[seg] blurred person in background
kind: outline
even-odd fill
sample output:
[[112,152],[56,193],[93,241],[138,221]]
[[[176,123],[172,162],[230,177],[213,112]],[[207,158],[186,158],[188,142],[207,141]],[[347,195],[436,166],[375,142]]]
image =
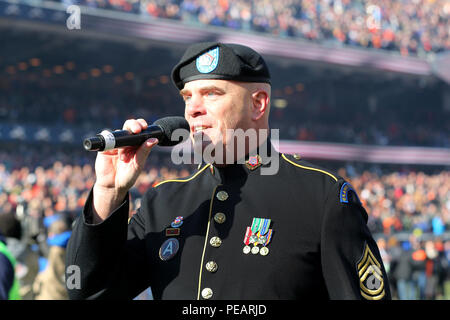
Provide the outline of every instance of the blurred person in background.
[[47,264],[44,270],[38,274],[34,283],[33,288],[36,300],[67,300],[68,298],[65,283],[65,256],[67,243],[71,234],[69,222],[63,217],[56,219],[49,225],[47,243],[49,247],[48,260]]
[[0,213],[0,300],[21,300],[20,291],[20,284],[16,272],[16,259],[8,247],[8,242],[6,238],[11,238],[20,239],[22,230],[19,222],[12,213]]
[[444,242],[443,253],[444,258],[443,261],[445,273],[444,284],[443,293],[444,291],[444,299],[449,300],[450,300],[450,240],[448,240]]
[[380,238],[376,240],[377,245],[379,249],[381,257],[383,261],[386,271],[386,273],[389,273],[390,269],[391,262],[392,258],[390,254],[387,250],[387,244],[385,239],[384,238]]
[[390,264],[389,269],[388,276],[391,286],[392,297],[399,298],[397,280],[395,273],[400,258],[403,253],[403,249],[402,249],[398,240],[396,236],[391,236],[388,240],[386,245],[386,249],[389,254],[390,258]]
[[392,266],[391,273],[394,280],[395,278],[398,297],[401,300],[416,300],[416,287],[414,282],[412,279],[412,254],[411,245],[409,241],[403,241],[401,247],[400,255],[396,257],[395,262]]
[[437,238],[434,243],[436,249],[438,253],[437,261],[436,262],[437,266],[435,271],[437,276],[437,282],[436,299],[445,299],[445,287],[446,279],[450,270],[450,266],[449,266],[445,252],[444,243],[441,238]]
[[437,250],[433,241],[434,240],[426,240],[424,247],[426,255],[425,268],[426,281],[425,288],[425,299],[429,300],[433,300],[436,298],[438,286],[439,275],[441,271],[440,268],[439,252]]
[[19,285],[18,281],[15,274],[15,269],[16,263],[15,259],[9,251],[6,245],[6,241],[4,237],[0,234],[0,300],[20,300]]
[[426,261],[427,257],[426,253],[424,249],[424,245],[423,241],[418,240],[414,235],[411,235],[410,240],[413,248],[412,257],[412,278],[414,283],[415,291],[415,296],[414,300],[425,300],[426,278]]

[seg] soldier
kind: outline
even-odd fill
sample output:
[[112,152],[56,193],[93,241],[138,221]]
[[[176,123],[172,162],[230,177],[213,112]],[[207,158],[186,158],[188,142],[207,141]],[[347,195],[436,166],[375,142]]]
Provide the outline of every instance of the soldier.
[[[151,138],[138,148],[126,148],[98,153],[95,166],[97,179],[82,214],[76,223],[68,247],[66,265],[79,265],[81,272],[81,289],[68,290],[71,299],[131,299],[150,286],[155,299],[374,299],[390,299],[389,285],[378,249],[367,227],[367,214],[350,184],[335,174],[290,155],[280,154],[272,147],[268,122],[270,106],[270,76],[268,68],[262,57],[252,49],[241,45],[209,42],[191,45],[172,71],[172,79],[185,102],[185,117],[190,125],[192,142],[203,152],[213,145],[212,159],[187,178],[164,181],[145,192],[141,207],[127,223],[129,206],[129,190],[136,180],[156,140]],[[237,148],[227,133],[238,129],[268,133],[257,137],[256,145],[246,142],[243,148]],[[148,126],[144,119],[125,121],[123,128],[137,134]],[[275,163],[277,171],[269,174],[262,173]]]

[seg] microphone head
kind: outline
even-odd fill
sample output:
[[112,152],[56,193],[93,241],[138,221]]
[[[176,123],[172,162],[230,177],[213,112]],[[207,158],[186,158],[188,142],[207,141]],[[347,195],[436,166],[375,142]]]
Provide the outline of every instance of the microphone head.
[[[172,117],[167,117],[156,120],[153,124],[158,126],[162,129],[164,133],[160,139],[158,145],[163,146],[173,146],[186,140],[189,136],[190,129],[189,124],[184,117],[176,116],[170,116]],[[176,130],[178,129],[185,129],[183,130]]]

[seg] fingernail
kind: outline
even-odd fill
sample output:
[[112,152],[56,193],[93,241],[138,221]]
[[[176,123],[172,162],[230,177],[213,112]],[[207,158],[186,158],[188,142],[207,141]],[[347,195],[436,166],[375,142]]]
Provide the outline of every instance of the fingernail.
[[149,141],[150,144],[154,144],[158,142],[158,139],[156,138],[150,138]]

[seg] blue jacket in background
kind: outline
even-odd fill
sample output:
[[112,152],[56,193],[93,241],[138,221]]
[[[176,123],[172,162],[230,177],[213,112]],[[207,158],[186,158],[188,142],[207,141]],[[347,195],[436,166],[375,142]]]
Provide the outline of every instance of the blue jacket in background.
[[[8,300],[10,291],[13,285],[14,281],[14,270],[12,265],[8,258],[4,254],[0,253],[0,300]],[[0,235],[0,241],[6,245],[6,241],[2,235]]]

